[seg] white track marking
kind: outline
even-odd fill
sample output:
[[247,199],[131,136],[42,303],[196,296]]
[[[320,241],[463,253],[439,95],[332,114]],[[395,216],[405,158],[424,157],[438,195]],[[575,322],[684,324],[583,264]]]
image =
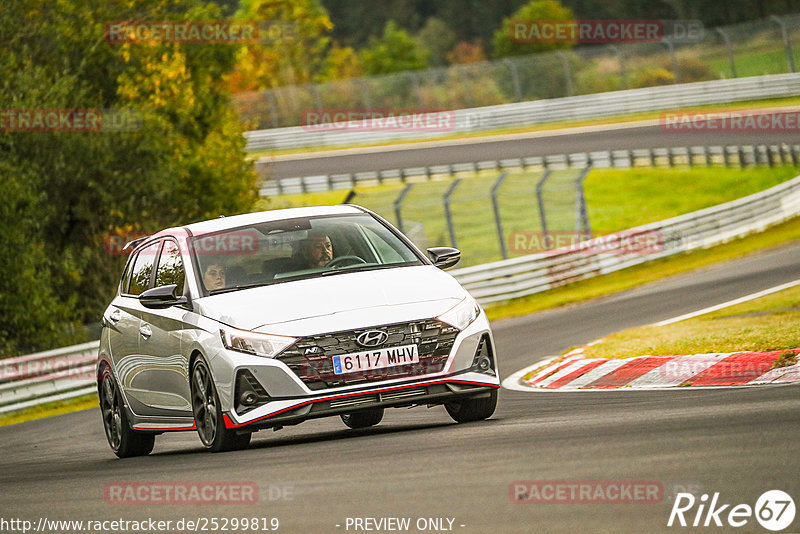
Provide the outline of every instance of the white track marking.
[[800,284],[800,279],[786,283],[729,301],[693,312],[655,323],[654,326],[663,326],[719,310],[731,306],[752,300],[776,292],[793,287]]

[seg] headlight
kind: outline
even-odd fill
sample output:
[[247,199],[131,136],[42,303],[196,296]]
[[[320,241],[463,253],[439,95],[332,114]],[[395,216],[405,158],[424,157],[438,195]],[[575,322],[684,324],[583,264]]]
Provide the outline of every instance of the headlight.
[[480,313],[480,308],[477,302],[471,297],[467,297],[458,304],[443,314],[437,317],[440,321],[447,323],[460,330],[464,329],[476,319]]
[[232,327],[225,327],[220,329],[222,341],[225,347],[229,349],[264,357],[275,357],[282,351],[294,343],[296,338],[259,333],[231,328]]

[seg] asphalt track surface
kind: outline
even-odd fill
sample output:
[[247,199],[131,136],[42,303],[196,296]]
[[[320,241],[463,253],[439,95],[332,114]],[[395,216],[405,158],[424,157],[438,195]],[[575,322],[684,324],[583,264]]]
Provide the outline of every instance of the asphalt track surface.
[[[454,518],[453,530],[460,533],[551,532],[659,532],[664,531],[767,532],[751,517],[745,527],[667,528],[673,494],[682,488],[719,495],[720,503],[754,505],[764,490],[783,489],[800,505],[800,461],[796,450],[800,436],[800,386],[657,391],[618,391],[574,393],[501,391],[497,413],[484,423],[453,424],[442,407],[390,410],[378,427],[351,432],[336,418],[313,421],[277,432],[258,432],[248,450],[219,454],[206,453],[193,432],[159,436],[152,456],[118,461],[107,446],[97,408],[0,428],[0,517],[28,519],[36,523],[40,518],[97,520],[262,517],[280,519],[279,533],[356,532],[345,528],[347,518],[410,517],[413,533],[417,518]],[[502,377],[564,349],[627,327],[651,323],[796,279],[800,271],[800,243],[679,276],[599,300],[494,324]],[[641,480],[662,483],[666,493],[658,504],[519,504],[509,500],[509,484],[521,480]],[[128,481],[159,482],[219,481],[256,482],[264,499],[253,505],[114,505],[104,502],[105,484]],[[292,497],[269,500],[269,488],[290,488]],[[800,532],[799,514],[785,532]],[[692,522],[697,506],[686,517]]]
[[482,141],[471,139],[461,139],[457,143],[432,147],[416,147],[412,144],[405,149],[398,149],[395,145],[391,151],[370,151],[356,154],[324,155],[277,161],[268,164],[267,170],[272,178],[281,178],[370,171],[472,162],[479,160],[496,160],[594,151],[695,146],[798,143],[797,132],[720,132],[708,133],[680,132],[664,132],[658,125],[587,132],[564,135],[536,133],[532,137],[512,140]]

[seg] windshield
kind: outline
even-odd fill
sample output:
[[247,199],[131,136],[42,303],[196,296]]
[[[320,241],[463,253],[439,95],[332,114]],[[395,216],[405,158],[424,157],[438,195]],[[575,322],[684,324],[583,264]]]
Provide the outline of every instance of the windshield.
[[199,269],[202,287],[210,294],[343,273],[423,264],[417,254],[389,229],[369,214],[291,219],[258,224],[191,237],[191,249]]

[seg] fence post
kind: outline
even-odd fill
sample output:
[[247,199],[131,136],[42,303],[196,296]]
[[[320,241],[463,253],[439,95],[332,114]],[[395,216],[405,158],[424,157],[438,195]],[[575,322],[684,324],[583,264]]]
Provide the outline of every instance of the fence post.
[[403,224],[401,212],[403,202],[409,193],[414,184],[409,182],[404,188],[396,199],[394,200],[393,205],[398,229],[403,233]]
[[264,93],[269,105],[272,122],[272,127],[277,129],[280,125],[280,122],[275,95],[273,93],[274,90],[265,90]]
[[515,102],[521,102],[523,98],[522,97],[521,87],[519,77],[518,68],[516,64],[512,61],[508,59],[505,59],[501,62],[506,65],[507,65],[511,72],[512,78],[512,82],[514,86]]
[[706,164],[707,167],[712,167],[713,163],[710,148],[706,145],[703,146],[703,147]]
[[782,19],[775,15],[771,15],[770,19],[777,23],[780,26],[784,43],[787,59],[789,70],[789,72],[793,73],[795,72],[795,68],[792,48],[788,31],[785,23]]
[[557,49],[556,53],[560,59],[562,63],[564,71],[565,79],[566,90],[567,96],[574,96],[574,86],[571,68],[569,63],[569,59],[565,53]]
[[362,78],[357,78],[356,81],[362,89],[363,102],[365,110],[371,110],[372,106],[370,94],[370,88],[368,83]]
[[461,182],[462,178],[456,178],[443,197],[445,214],[452,247],[457,248],[457,242],[450,206],[450,199]]
[[464,93],[466,97],[465,102],[468,108],[474,107],[474,104],[471,92],[471,83],[467,73],[465,67],[461,66],[457,66],[456,69],[462,82],[464,89]]
[[576,180],[575,184],[576,190],[576,211],[575,228],[577,233],[580,233],[582,242],[584,234],[590,240],[592,236],[584,190],[584,181],[593,167],[589,164],[582,172]]
[[745,168],[746,164],[745,159],[743,147],[740,144],[738,147],[738,153],[740,168]]
[[678,65],[677,58],[675,52],[674,44],[670,38],[666,38],[661,42],[668,48],[670,56],[672,69],[674,76],[674,84],[681,84],[681,78]]
[[623,54],[619,48],[612,44],[607,46],[614,52],[617,57],[620,71],[621,85],[622,89],[626,89],[628,88],[626,67]]
[[420,84],[419,77],[412,71],[405,71],[405,75],[410,77],[414,86],[417,97],[418,104],[421,109],[423,105],[423,102]]
[[357,194],[355,190],[351,189],[348,193],[344,200],[343,199],[342,204],[350,204],[353,199]]
[[723,145],[722,150],[723,148],[723,157],[724,165],[726,168],[731,166],[730,159],[729,151],[729,147],[727,145]]
[[543,188],[552,171],[548,169],[546,169],[543,176],[536,185],[536,193],[543,235],[543,239],[545,243],[545,248],[549,250],[551,247],[547,225],[543,195]]
[[498,178],[491,189],[491,199],[496,225],[502,258],[507,260],[508,256],[508,253],[503,230],[501,216],[497,196],[500,188],[503,184],[509,174],[508,171],[504,171]]
[[720,28],[715,28],[716,32],[722,37],[725,44],[726,49],[728,57],[729,64],[731,72],[731,77],[734,78],[738,77],[737,75],[734,58],[733,50],[730,41],[729,36]]
[[689,168],[693,168],[694,167],[693,156],[691,148],[691,146],[687,146],[686,148],[687,154],[687,160]]

